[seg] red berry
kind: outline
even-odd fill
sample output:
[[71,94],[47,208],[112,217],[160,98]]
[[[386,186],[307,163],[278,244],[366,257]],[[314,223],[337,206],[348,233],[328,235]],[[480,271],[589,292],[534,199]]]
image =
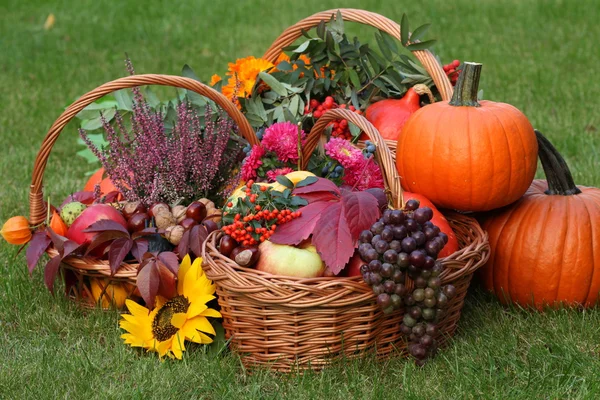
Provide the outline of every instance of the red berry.
[[310,108],[315,108],[319,106],[319,102],[315,99],[311,99],[309,103],[310,104]]
[[459,66],[460,64],[459,60],[455,60],[457,59],[453,60],[452,65],[455,68]]
[[316,111],[314,112],[313,113],[313,117],[316,119],[320,118],[322,115],[322,111]]

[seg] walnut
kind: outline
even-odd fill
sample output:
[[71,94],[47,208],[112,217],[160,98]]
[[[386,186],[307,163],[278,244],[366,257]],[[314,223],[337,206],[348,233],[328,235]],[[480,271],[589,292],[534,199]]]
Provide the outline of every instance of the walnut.
[[170,211],[166,211],[162,208],[154,217],[156,226],[160,229],[167,229],[168,227],[176,225],[176,220],[172,213]]
[[176,246],[178,245],[182,237],[185,230],[182,226],[178,225],[174,225],[167,228],[166,229],[165,238],[172,244]]

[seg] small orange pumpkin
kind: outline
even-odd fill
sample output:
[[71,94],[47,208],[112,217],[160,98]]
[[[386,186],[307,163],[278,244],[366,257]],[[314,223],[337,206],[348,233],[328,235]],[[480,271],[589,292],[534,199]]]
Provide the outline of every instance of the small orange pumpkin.
[[521,200],[512,205],[490,213],[483,217],[482,226],[488,233],[491,250],[489,261],[480,271],[484,286],[491,291],[504,303],[514,302],[524,306],[534,306],[540,309],[545,305],[556,306],[560,303],[575,305],[593,306],[598,302],[600,289],[600,188],[576,186],[563,158],[546,138],[537,131],[539,143],[539,155],[547,180],[535,180]]
[[439,207],[467,211],[486,211],[507,205],[517,200],[526,192],[534,177],[537,166],[537,142],[533,127],[524,114],[510,104],[488,101],[478,102],[477,96],[481,64],[465,62],[452,98],[451,102],[439,102],[425,106],[414,113],[405,124],[398,140],[396,163],[403,188],[410,192],[421,193]]
[[67,226],[58,213],[54,210],[53,213],[50,223],[50,228],[57,234],[61,236],[66,236],[68,230]]
[[0,231],[0,233],[5,240],[10,244],[19,245],[24,244],[30,241],[32,236],[31,228],[27,219],[23,216],[15,216],[7,220]]
[[105,170],[102,166],[89,178],[84,187],[83,191],[89,191],[93,192],[96,185],[100,185],[100,191],[102,195],[118,190],[115,186],[112,181],[109,177],[104,177]]

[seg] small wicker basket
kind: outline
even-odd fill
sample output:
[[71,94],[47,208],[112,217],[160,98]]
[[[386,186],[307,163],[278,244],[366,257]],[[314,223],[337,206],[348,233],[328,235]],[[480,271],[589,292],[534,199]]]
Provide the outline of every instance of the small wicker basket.
[[[147,85],[157,85],[177,87],[193,91],[213,101],[229,115],[239,128],[239,133],[252,144],[259,143],[254,131],[244,116],[230,100],[215,90],[195,80],[183,77],[164,75],[147,74],[125,77],[103,84],[82,96],[68,107],[54,123],[49,130],[44,139],[35,161],[29,197],[30,203],[30,225],[37,225],[46,220],[47,207],[43,193],[43,176],[48,158],[53,147],[61,132],[68,122],[87,106],[96,100],[116,90]],[[112,276],[108,261],[90,257],[74,257],[66,257],[62,264],[62,270],[66,285],[67,295],[84,305],[93,307],[97,304],[93,297],[99,297],[97,302],[111,303],[111,296],[106,292],[107,286],[102,282],[117,283],[130,283],[129,287],[135,286],[138,264],[134,263],[123,263],[117,272]],[[100,296],[92,296],[92,291],[90,285],[90,279],[97,279],[102,289]],[[47,252],[52,257],[59,254],[55,249],[51,248]],[[128,289],[129,295],[133,294],[133,290]]]
[[[217,247],[221,232],[213,232],[203,247],[204,268],[208,278],[215,282],[226,335],[246,366],[251,367],[261,366],[284,372],[293,370],[320,369],[338,356],[355,357],[368,350],[375,350],[379,358],[395,353],[406,355],[407,342],[399,330],[404,310],[385,315],[377,304],[371,288],[364,283],[361,277],[341,277],[304,279],[273,275],[241,267],[218,252]],[[473,272],[487,261],[490,252],[487,236],[474,219],[460,214],[447,214],[448,219],[459,241],[460,251],[440,260],[445,268],[441,276],[443,284],[453,283],[458,293],[449,303],[449,311],[440,323],[437,339],[443,346],[454,333]],[[319,141],[327,124],[342,117],[358,125],[376,146],[376,156],[382,169],[389,199],[394,208],[402,207],[402,194],[392,155],[375,128],[363,117],[347,110],[338,109],[328,111],[319,119],[308,136],[304,154],[306,162]],[[408,280],[407,285],[412,288],[412,282]]]

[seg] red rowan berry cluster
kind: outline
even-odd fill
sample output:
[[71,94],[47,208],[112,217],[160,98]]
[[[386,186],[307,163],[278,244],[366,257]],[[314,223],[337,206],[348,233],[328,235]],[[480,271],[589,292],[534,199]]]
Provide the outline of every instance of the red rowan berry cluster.
[[278,226],[301,216],[301,211],[296,211],[289,198],[282,192],[273,192],[269,187],[256,184],[251,180],[246,183],[245,191],[246,197],[237,199],[235,204],[231,201],[226,204],[227,210],[224,214],[224,223],[228,223],[221,229],[240,244],[244,246],[251,246],[268,240]]
[[460,66],[460,64],[459,60],[453,60],[453,62],[443,66],[443,69],[449,78],[453,86],[456,85],[460,71],[456,69]]
[[[313,117],[316,119],[320,118],[327,110],[338,108],[345,109],[347,108],[352,111],[360,115],[363,111],[358,110],[353,106],[344,104],[338,105],[334,100],[332,96],[327,96],[322,103],[315,99],[311,99],[309,104],[305,108],[305,114],[312,112]],[[347,119],[342,119],[340,120],[332,121],[328,126],[332,127],[332,137],[339,137],[348,140],[352,140],[352,135],[349,128]]]

